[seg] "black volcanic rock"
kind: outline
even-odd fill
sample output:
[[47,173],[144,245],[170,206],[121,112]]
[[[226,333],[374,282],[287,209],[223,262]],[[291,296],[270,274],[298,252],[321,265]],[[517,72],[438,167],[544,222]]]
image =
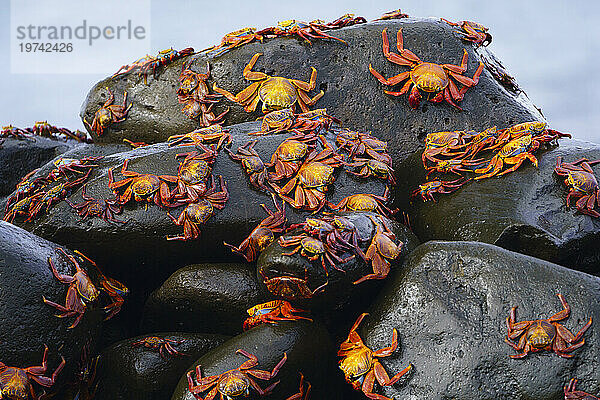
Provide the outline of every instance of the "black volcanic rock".
[[[553,173],[557,157],[562,155],[563,161],[572,162],[584,157],[593,160],[600,158],[600,146],[588,142],[564,139],[560,141],[560,145],[538,154],[539,168],[537,169],[527,161],[516,171],[506,175],[469,183],[456,192],[449,195],[435,195],[438,203],[423,203],[419,198],[413,201],[411,213],[411,224],[416,234],[423,240],[461,240],[486,242],[596,275],[600,275],[600,250],[597,244],[600,237],[600,220],[577,212],[573,201],[568,209],[565,202],[568,190],[564,183],[565,177],[560,177]],[[417,188],[424,180],[425,173],[420,162],[420,154],[416,154],[397,169],[400,181],[409,183],[411,189]],[[397,206],[407,210],[409,205],[400,201]],[[407,199],[410,190],[405,190],[403,198]],[[593,167],[599,177],[600,168]]]
[[[205,334],[179,333],[155,333],[125,340],[115,344],[103,351],[98,364],[96,378],[98,388],[94,398],[98,400],[137,400],[162,400],[170,397],[180,378],[192,362],[213,348],[224,342],[229,337],[218,335]],[[157,350],[132,346],[133,343],[148,336],[153,336],[184,342],[173,346],[175,350],[186,355],[180,356],[175,356],[165,353],[165,358],[161,357]]]
[[71,275],[75,274],[75,268],[54,250],[59,246],[4,221],[0,222],[0,361],[8,366],[23,368],[41,364],[45,344],[49,347],[48,358],[48,377],[60,363],[60,355],[66,359],[65,367],[58,377],[57,388],[63,383],[73,379],[78,370],[78,363],[82,349],[88,343],[93,346],[100,332],[101,324],[104,314],[97,301],[89,305],[78,325],[72,329],[68,329],[75,317],[63,318],[56,317],[60,312],[42,301],[42,296],[56,303],[64,304],[69,285],[61,283],[53,275],[48,262],[48,257],[52,257],[59,273]]
[[[382,363],[390,375],[403,369],[410,362],[414,367],[406,381],[377,391],[389,397],[424,399],[441,398],[456,399],[563,400],[563,386],[575,377],[586,383],[586,391],[599,393],[598,380],[600,341],[597,325],[600,320],[600,278],[486,244],[471,242],[428,242],[415,250],[410,256],[403,270],[393,272],[380,295],[369,309],[371,313],[364,321],[358,331],[368,347],[378,349],[389,345],[393,328],[398,330],[399,348],[393,355],[382,359]],[[517,306],[517,321],[548,318],[563,309],[556,293],[563,294],[571,308],[570,317],[560,322],[574,334],[593,317],[592,327],[584,334],[585,344],[573,352],[573,359],[562,358],[551,352],[533,353],[522,359],[509,358],[517,352],[503,341],[507,333],[506,323],[511,307]]]
[[[276,381],[280,381],[269,398],[275,400],[283,400],[298,392],[299,372],[303,373],[312,386],[310,399],[341,399],[340,386],[342,380],[331,379],[336,373],[333,345],[326,330],[317,322],[297,321],[293,322],[283,321],[276,325],[266,324],[254,328],[229,340],[201,357],[189,367],[188,371],[193,370],[201,364],[203,376],[219,375],[228,370],[236,368],[249,359],[235,352],[240,348],[256,356],[259,364],[254,368],[271,371],[282,358],[284,353],[287,353],[287,360],[276,377],[269,381],[255,379],[263,389]],[[181,378],[171,400],[196,400],[188,390],[188,381],[185,373]],[[257,393],[251,388],[252,397]]]
[[[182,63],[193,59],[191,68],[198,72],[205,72],[207,59],[211,65],[210,87],[214,83],[234,94],[251,84],[242,77],[242,70],[256,52],[263,53],[254,69],[268,74],[307,81],[310,75],[310,66],[318,71],[316,88],[311,97],[322,90],[326,93],[316,104],[315,108],[327,108],[328,113],[341,119],[345,126],[355,129],[372,131],[375,136],[389,141],[390,151],[395,160],[400,161],[421,147],[426,133],[435,131],[467,129],[483,129],[493,125],[503,126],[543,118],[525,96],[518,97],[508,92],[486,70],[482,73],[479,84],[469,90],[460,104],[464,111],[460,112],[448,104],[436,104],[424,101],[418,110],[409,108],[407,95],[394,97],[382,93],[385,88],[368,70],[369,63],[387,78],[408,70],[386,60],[383,56],[381,30],[387,28],[392,50],[396,51],[396,32],[402,26],[405,46],[426,62],[460,64],[464,48],[469,54],[467,76],[472,77],[479,64],[479,57],[472,46],[460,39],[451,26],[436,19],[409,19],[373,22],[330,31],[330,34],[346,41],[348,46],[333,40],[314,40],[312,46],[296,38],[281,38],[248,44],[213,58],[197,55],[178,60],[158,71],[157,79],[149,78],[147,86],[136,73],[107,79],[96,84],[89,93],[82,107],[81,117],[90,120],[106,99],[108,86],[116,94],[118,103],[124,90],[128,91],[132,106],[126,121],[112,125],[102,137],[94,137],[99,142],[119,142],[125,138],[153,143],[163,141],[170,135],[188,132],[198,127],[197,123],[184,116],[177,98],[178,79]],[[236,104],[224,99],[215,109],[218,114],[228,107],[232,107],[225,120],[228,125],[253,120],[261,115],[260,104],[256,112],[249,114]]]
[[145,305],[142,317],[142,330],[146,332],[167,329],[189,332],[210,332],[228,334],[236,334],[242,332],[242,323],[248,316],[245,310],[267,300],[260,288],[253,271],[247,264],[200,264],[188,266],[178,270],[149,297]]

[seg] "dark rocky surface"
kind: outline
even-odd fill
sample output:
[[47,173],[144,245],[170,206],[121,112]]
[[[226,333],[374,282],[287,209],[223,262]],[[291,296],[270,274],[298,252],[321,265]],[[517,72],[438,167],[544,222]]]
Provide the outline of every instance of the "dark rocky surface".
[[7,365],[22,368],[41,364],[45,344],[49,347],[48,360],[48,377],[60,363],[60,355],[66,359],[66,366],[59,376],[59,382],[56,387],[73,378],[77,370],[81,352],[84,345],[95,342],[100,331],[103,313],[98,302],[92,303],[87,309],[83,318],[75,328],[68,329],[75,318],[56,318],[58,310],[42,302],[42,296],[59,304],[64,304],[68,286],[58,281],[53,275],[48,262],[48,257],[52,257],[60,273],[71,275],[75,273],[74,267],[55,252],[58,246],[4,221],[0,222],[0,361]]
[[[335,321],[348,310],[365,305],[381,287],[383,280],[369,280],[354,286],[353,282],[364,276],[374,272],[371,263],[367,263],[357,256],[339,267],[346,272],[339,271],[328,265],[328,277],[323,269],[320,260],[312,262],[299,254],[287,256],[281,254],[291,252],[295,247],[282,247],[277,240],[267,248],[260,256],[257,262],[257,277],[266,291],[263,281],[263,274],[269,278],[273,278],[281,276],[289,276],[305,279],[305,268],[308,273],[308,288],[314,290],[328,281],[322,292],[317,293],[311,299],[292,299],[298,304],[324,314],[327,319],[331,318]],[[404,257],[417,247],[419,242],[415,235],[404,225],[384,219],[396,236],[396,244],[399,240],[404,244],[400,255],[392,264],[391,270],[399,268],[402,264]],[[344,215],[357,227],[360,237],[369,240],[361,243],[362,250],[366,251],[371,239],[376,232],[376,228],[369,217],[377,218],[376,214],[368,213],[348,213]],[[301,232],[289,232],[285,237]],[[344,253],[341,257],[348,257],[351,253]]]
[[[218,335],[169,332],[171,333],[155,333],[125,340],[111,346],[103,351],[97,369],[97,376],[98,389],[94,398],[98,400],[115,400],[119,399],[136,400],[162,400],[169,399],[181,376],[192,362],[208,351],[224,342],[229,337]],[[154,336],[179,341],[186,340],[173,347],[179,352],[187,354],[182,356],[169,355],[165,353],[166,357],[162,358],[157,350],[150,349],[143,347],[133,347],[131,344],[148,336]]]
[[25,174],[37,168],[42,166],[59,155],[73,148],[82,145],[74,141],[62,141],[54,140],[42,137],[36,137],[35,141],[29,140],[21,140],[9,138],[5,139],[0,149],[0,197],[6,196],[14,191],[16,185]]
[[[572,139],[563,139],[558,147],[538,153],[539,169],[526,161],[519,170],[499,178],[495,177],[469,183],[453,194],[436,196],[438,203],[424,203],[419,199],[415,200],[410,211],[412,228],[422,240],[470,240],[496,244],[502,247],[550,261],[575,269],[594,274],[600,274],[600,254],[597,244],[600,237],[600,220],[577,212],[574,201],[568,209],[565,202],[568,190],[564,182],[565,177],[560,177],[553,173],[557,157],[562,156],[564,161],[572,162],[584,157],[593,160],[600,158],[600,146],[591,143]],[[425,172],[420,161],[420,154],[415,154],[412,159],[398,166],[399,181],[408,183],[410,190],[406,190],[403,196],[397,192],[397,197],[407,200],[409,192],[424,181]],[[410,206],[400,200],[398,206],[404,209]],[[599,167],[593,167],[597,172]]]
[[[330,379],[337,369],[333,356],[334,349],[327,331],[316,322],[299,321],[293,322],[283,321],[276,325],[261,325],[233,338],[212,350],[191,364],[188,370],[193,370],[197,365],[201,365],[203,376],[219,375],[231,369],[239,367],[247,358],[235,352],[240,348],[256,355],[259,363],[256,368],[271,371],[283,356],[283,352],[287,352],[287,360],[275,378],[269,381],[255,379],[263,389],[277,380],[281,380],[269,398],[276,400],[283,400],[298,392],[299,377],[298,372],[302,372],[312,385],[311,398],[318,399],[341,399],[340,386],[342,381]],[[184,373],[173,395],[171,400],[196,400],[189,391],[187,378]],[[252,391],[252,396],[256,397],[256,392]]]
[[[389,345],[393,328],[397,328],[399,336],[399,351],[381,361],[389,373],[398,372],[411,361],[415,367],[405,384],[397,384],[380,392],[385,395],[400,398],[429,399],[433,398],[456,399],[530,399],[563,400],[563,386],[574,376],[586,382],[586,390],[596,394],[600,389],[597,378],[600,342],[596,324],[600,319],[600,280],[595,277],[490,245],[471,242],[429,242],[416,249],[411,255],[404,270],[393,272],[380,295],[370,309],[371,313],[358,331],[368,346],[377,349]],[[511,307],[517,306],[517,321],[547,318],[562,309],[557,293],[564,295],[571,308],[571,315],[562,324],[574,334],[592,317],[594,322],[585,335],[585,345],[572,353],[573,359],[565,359],[548,352],[531,354],[522,360],[510,359],[509,355],[517,353],[503,341],[507,333],[506,322]]]
[[[453,33],[454,28],[436,19],[409,19],[373,22],[331,31],[331,35],[344,39],[348,46],[334,40],[314,40],[312,46],[295,38],[281,38],[248,44],[215,58],[209,58],[211,69],[210,87],[214,83],[234,94],[251,84],[242,77],[242,70],[256,52],[263,53],[254,69],[268,74],[308,81],[311,65],[317,69],[317,85],[311,96],[322,90],[326,93],[316,104],[315,108],[327,107],[328,113],[341,119],[344,125],[351,128],[372,131],[374,135],[389,142],[390,152],[396,161],[402,160],[422,146],[422,141],[428,132],[465,129],[484,129],[492,125],[505,126],[542,118],[529,101],[506,91],[485,69],[476,87],[469,90],[460,104],[464,111],[460,112],[448,104],[434,104],[423,100],[419,110],[410,109],[406,95],[396,98],[382,93],[385,88],[368,71],[369,63],[387,78],[407,70],[388,61],[383,57],[381,31],[387,27],[392,51],[396,50],[396,32],[402,26],[405,46],[426,62],[459,64],[465,48],[469,54],[467,76],[472,77],[480,59],[471,47]],[[103,136],[95,139],[100,142],[119,142],[124,138],[151,143],[163,141],[170,135],[188,132],[199,126],[183,115],[177,97],[178,77],[185,59],[176,61],[160,70],[156,79],[148,78],[148,86],[135,74],[104,79],[93,87],[82,106],[81,117],[89,120],[106,99],[108,85],[116,94],[116,102],[120,101],[124,89],[133,105],[126,121],[111,126]],[[253,120],[261,115],[260,107],[252,114],[248,114],[239,105],[223,99],[215,109],[217,113],[231,106],[226,119],[227,125]],[[207,58],[203,55],[195,55],[191,68],[198,72],[205,72]]]
[[247,264],[198,264],[185,267],[177,271],[172,275],[155,291],[151,294],[146,303],[142,317],[142,331],[146,332],[168,329],[189,332],[211,332],[227,334],[236,334],[242,332],[242,323],[248,316],[246,310],[254,305],[267,301],[265,294],[261,291],[253,269]]

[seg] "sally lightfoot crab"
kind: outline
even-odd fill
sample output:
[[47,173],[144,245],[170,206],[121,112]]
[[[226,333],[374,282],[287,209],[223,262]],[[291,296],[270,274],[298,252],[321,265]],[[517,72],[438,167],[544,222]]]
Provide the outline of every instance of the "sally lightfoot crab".
[[264,163],[259,155],[254,148],[257,142],[258,141],[251,141],[238,148],[235,154],[228,149],[226,150],[231,158],[236,161],[241,161],[243,167],[252,185],[259,190],[269,191],[270,189],[264,184],[269,182],[270,179],[269,174]]
[[81,203],[73,203],[67,199],[65,199],[69,205],[73,208],[82,219],[85,220],[90,217],[98,217],[103,219],[104,221],[114,223],[126,223],[115,218],[115,214],[120,214],[123,209],[122,205],[115,200],[105,200],[107,199],[100,200],[86,195],[86,186],[83,186],[81,195],[84,201]]
[[153,336],[149,337],[146,337],[130,344],[134,347],[143,347],[155,350],[157,350],[162,358],[166,359],[165,352],[173,356],[183,356],[187,354],[178,352],[174,347],[186,341],[184,340],[175,340]]
[[343,264],[356,257],[353,255],[343,258],[337,255],[335,250],[330,247],[325,243],[313,237],[309,236],[305,233],[300,233],[302,234],[286,237],[279,237],[279,244],[283,247],[297,246],[290,252],[286,253],[282,253],[282,255],[289,256],[298,253],[312,261],[320,260],[322,266],[326,274],[328,274],[327,264],[336,269],[343,272],[345,271],[338,266],[339,265]]
[[243,330],[247,330],[264,323],[269,323],[273,324],[279,321],[286,321],[305,320],[312,321],[312,319],[294,314],[297,313],[306,312],[305,310],[297,309],[292,306],[289,302],[281,300],[275,300],[265,303],[259,304],[247,310],[249,317],[243,322]]
[[268,291],[274,295],[292,300],[299,299],[308,299],[313,297],[322,291],[328,285],[328,281],[314,289],[311,289],[308,282],[309,278],[307,268],[304,272],[304,278],[288,275],[282,275],[270,278],[266,274],[262,268],[258,270]]
[[403,242],[395,243],[396,237],[389,227],[385,223],[381,218],[377,222],[373,217],[369,216],[376,229],[376,231],[365,254],[365,259],[372,262],[373,273],[365,276],[354,282],[355,285],[371,279],[385,279],[389,273],[391,265],[389,260],[393,261],[398,258],[401,253],[403,246]]
[[[257,357],[239,348],[236,352],[248,358],[248,360],[242,363],[238,368],[230,370],[218,375],[202,377],[201,368],[200,364],[196,368],[196,383],[193,377],[193,371],[187,372],[188,384],[188,388],[195,398],[199,400],[212,400],[219,394],[221,400],[227,400],[249,396],[251,387],[261,396],[268,395],[279,382],[275,382],[263,390],[253,378],[257,378],[263,380],[269,380],[275,377],[280,369],[287,360],[287,356],[286,352],[279,363],[275,366],[271,372],[262,370],[254,369],[259,363]],[[203,398],[202,393],[208,391]]]
[[600,217],[600,213],[594,210],[596,204],[600,207],[600,188],[591,166],[600,163],[600,160],[590,161],[584,158],[571,163],[566,162],[562,162],[562,157],[558,156],[554,172],[560,176],[566,176],[564,183],[570,188],[566,201],[568,208],[570,204],[571,197],[578,198],[576,205],[578,211],[597,218]]
[[436,199],[432,196],[435,194],[449,194],[459,189],[465,184],[471,180],[469,179],[465,179],[462,177],[458,179],[453,181],[442,181],[438,179],[426,182],[418,186],[420,187],[411,193],[411,198],[414,198],[420,195],[421,199],[425,202],[430,200],[436,203]]
[[[562,305],[563,309],[549,318],[541,320],[526,321],[516,322],[516,307],[512,308],[509,316],[506,320],[507,330],[507,336],[504,341],[520,353],[514,355],[510,355],[511,358],[524,358],[530,353],[545,351],[552,351],[562,358],[570,358],[574,356],[570,353],[584,345],[585,341],[583,337],[584,334],[592,324],[592,318],[574,335],[559,322],[569,317],[570,313],[570,308],[563,295],[557,294]],[[513,342],[518,339],[517,343]]]
[[84,118],[84,121],[91,131],[95,133],[99,136],[103,135],[106,128],[113,123],[123,122],[127,117],[128,112],[133,103],[132,103],[127,106],[127,93],[125,90],[123,97],[123,105],[117,105],[113,104],[114,100],[114,96],[111,90],[107,86],[107,90],[109,94],[108,98],[101,108],[95,113],[92,123],[90,125]]
[[576,387],[578,380],[574,378],[564,387],[564,400],[600,400],[600,398],[579,390],[576,390]]
[[0,361],[0,399],[22,400],[47,398],[45,392],[40,396],[37,395],[32,383],[34,382],[48,389],[53,386],[59,373],[61,372],[66,363],[64,357],[61,356],[61,362],[49,378],[43,375],[47,372],[47,361],[48,347],[44,346],[45,348],[41,365],[24,368],[10,367]]
[[461,35],[464,40],[470,41],[479,46],[486,46],[490,44],[492,40],[492,36],[488,32],[488,28],[476,22],[470,21],[461,21],[454,23],[443,18],[440,20],[452,26],[456,26],[462,29],[461,31],[454,31]]
[[[468,54],[464,49],[461,65],[447,64],[439,64],[424,62],[408,49],[404,49],[403,42],[402,29],[400,28],[397,34],[397,47],[400,54],[390,52],[386,29],[382,31],[384,56],[390,61],[398,65],[411,67],[411,70],[386,79],[369,64],[369,71],[384,85],[392,86],[407,81],[398,92],[384,90],[387,95],[400,96],[406,93],[412,88],[409,97],[409,106],[415,110],[419,105],[421,98],[420,90],[434,96],[428,100],[435,103],[445,101],[459,110],[463,110],[456,103],[462,101],[466,91],[477,84],[484,65],[480,63],[472,78],[467,77],[463,75],[467,69]],[[454,80],[463,86],[458,88]]]
[[322,91],[312,98],[306,94],[316,87],[316,78],[317,72],[315,68],[311,68],[312,73],[309,82],[275,76],[275,78],[261,72],[251,71],[254,65],[262,53],[256,53],[245,67],[243,71],[243,75],[247,80],[256,81],[236,95],[217,87],[216,83],[212,85],[214,91],[223,95],[230,100],[243,106],[246,112],[253,112],[261,100],[263,104],[262,109],[264,113],[274,110],[278,110],[291,107],[297,102],[303,112],[309,112],[309,106],[313,105],[323,96],[324,92]]
[[354,389],[363,392],[367,398],[381,400],[391,400],[390,398],[373,392],[375,380],[382,386],[390,386],[396,383],[403,376],[413,368],[411,363],[407,367],[390,378],[382,365],[378,359],[384,357],[390,356],[397,349],[398,343],[397,339],[398,335],[396,329],[393,329],[392,340],[392,344],[388,347],[374,351],[365,345],[356,330],[362,321],[369,314],[363,313],[358,318],[352,327],[346,340],[341,344],[337,355],[342,358],[339,362],[339,368],[343,371],[346,381],[351,384]]

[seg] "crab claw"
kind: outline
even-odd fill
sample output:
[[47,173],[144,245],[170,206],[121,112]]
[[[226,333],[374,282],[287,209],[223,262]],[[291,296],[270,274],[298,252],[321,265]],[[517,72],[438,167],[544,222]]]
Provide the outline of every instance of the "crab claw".
[[421,95],[416,85],[415,85],[411,91],[410,95],[409,96],[409,103],[410,107],[414,109],[418,108],[421,99]]

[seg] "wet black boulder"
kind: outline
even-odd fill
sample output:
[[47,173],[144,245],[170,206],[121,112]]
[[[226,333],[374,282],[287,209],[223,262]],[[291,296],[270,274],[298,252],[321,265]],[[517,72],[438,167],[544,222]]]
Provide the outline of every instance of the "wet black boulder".
[[[411,224],[417,235],[423,240],[471,240],[495,244],[504,248],[533,256],[596,275],[600,275],[600,251],[597,245],[600,235],[600,219],[581,214],[577,210],[573,200],[570,208],[566,206],[567,187],[564,183],[565,177],[553,173],[558,155],[566,162],[572,162],[584,157],[593,160],[600,159],[600,146],[584,141],[564,139],[560,141],[560,145],[537,153],[540,168],[535,168],[528,160],[516,171],[506,175],[469,183],[450,195],[433,195],[438,199],[437,203],[424,203],[419,199],[412,201]],[[409,189],[405,190],[403,198],[407,201],[409,192],[423,182],[425,174],[420,159],[420,154],[415,154],[411,160],[398,167],[400,181],[409,183]],[[407,203],[398,202],[401,208],[409,207]],[[600,171],[599,167],[593,166],[597,176]]]
[[[86,345],[93,347],[100,331],[103,313],[97,302],[90,304],[78,325],[72,329],[67,328],[74,322],[74,317],[64,318],[55,317],[60,311],[42,302],[42,296],[56,303],[64,304],[69,285],[59,282],[53,275],[47,259],[52,256],[59,273],[70,275],[75,274],[75,268],[54,250],[59,246],[4,221],[0,221],[0,362],[10,366],[22,368],[41,365],[45,345],[49,347],[47,376],[51,375],[60,362],[60,356],[65,358],[66,364],[58,379],[57,387],[72,379],[78,371],[78,363],[82,349]],[[67,249],[68,254],[74,254]]]
[[[600,320],[600,279],[589,275],[491,245],[472,242],[429,242],[415,249],[402,271],[395,271],[370,309],[370,314],[359,329],[359,333],[369,347],[378,349],[389,345],[393,328],[399,331],[399,349],[392,356],[380,359],[390,376],[412,363],[415,367],[405,381],[379,391],[389,397],[428,399],[433,398],[535,400],[563,400],[563,387],[572,378],[580,379],[590,393],[599,393],[598,378],[600,343],[597,325]],[[571,308],[570,317],[560,323],[575,334],[592,318],[594,323],[584,336],[585,345],[572,353],[574,358],[566,359],[550,352],[530,354],[522,360],[508,357],[518,353],[504,341],[507,333],[506,323],[511,307],[517,306],[517,321],[548,318],[563,309],[556,293],[563,294]]]
[[[123,91],[127,89],[132,106],[126,121],[112,125],[102,137],[94,137],[98,142],[119,142],[125,138],[153,143],[163,141],[170,135],[188,132],[198,127],[197,123],[183,115],[176,94],[182,63],[192,59],[191,68],[197,72],[205,72],[207,59],[211,66],[210,88],[214,83],[234,94],[251,85],[242,76],[242,70],[255,53],[264,53],[253,69],[272,75],[308,81],[313,66],[317,71],[316,89],[309,93],[312,97],[320,90],[326,92],[313,108],[325,108],[350,128],[372,131],[375,136],[389,141],[391,153],[395,160],[401,160],[422,146],[422,141],[428,132],[467,129],[484,129],[493,125],[503,126],[543,118],[525,96],[506,91],[488,71],[484,70],[476,87],[469,89],[460,105],[464,111],[459,111],[447,103],[436,104],[423,100],[418,110],[409,108],[407,95],[395,97],[384,94],[384,89],[399,90],[401,86],[391,87],[382,85],[368,70],[369,63],[387,78],[408,70],[386,60],[382,51],[382,29],[387,28],[392,50],[396,51],[396,31],[403,29],[405,48],[410,49],[425,62],[460,64],[464,48],[468,54],[468,68],[464,76],[472,77],[479,64],[480,59],[473,46],[454,33],[455,28],[437,19],[409,19],[371,22],[328,32],[346,41],[347,46],[337,41],[314,39],[312,46],[295,37],[271,39],[246,45],[214,58],[198,55],[190,56],[159,69],[156,79],[149,78],[147,85],[136,73],[99,81],[90,91],[82,107],[81,117],[90,120],[107,98],[106,86],[111,88],[120,103]],[[227,125],[253,120],[261,115],[260,104],[254,113],[247,114],[241,106],[224,99],[215,108],[215,113],[220,113],[227,107],[232,108],[225,118]]]
[[[213,348],[224,342],[228,337],[219,335],[192,333],[172,333],[155,333],[125,340],[115,344],[102,351],[97,369],[96,380],[98,387],[94,398],[98,400],[115,400],[119,399],[136,400],[164,400],[170,397],[180,378],[192,362]],[[164,358],[159,354],[158,350],[141,347],[134,347],[132,344],[148,336],[155,336],[165,339],[182,342],[173,346],[176,351],[185,355],[171,355],[166,353]]]
[[[271,371],[287,352],[287,360],[276,377],[268,381],[253,378],[264,389],[276,381],[280,381],[269,398],[276,400],[283,400],[299,391],[299,372],[303,373],[306,380],[312,384],[311,398],[320,399],[340,399],[340,382],[332,378],[336,372],[333,346],[328,333],[321,325],[315,322],[299,321],[294,322],[284,321],[276,324],[261,325],[231,339],[202,356],[189,367],[188,371],[194,370],[200,364],[203,376],[219,375],[229,370],[236,368],[249,359],[236,352],[239,348],[257,356],[258,365],[254,368]],[[189,392],[187,376],[183,374],[171,400],[195,400],[193,395]],[[250,389],[252,396],[259,398],[254,390]]]
[[241,333],[243,321],[248,317],[246,310],[254,305],[267,301],[265,294],[261,290],[252,268],[246,264],[195,264],[180,269],[172,275],[155,291],[149,297],[144,307],[141,325],[144,332],[168,329],[189,332],[211,332],[227,334]]

